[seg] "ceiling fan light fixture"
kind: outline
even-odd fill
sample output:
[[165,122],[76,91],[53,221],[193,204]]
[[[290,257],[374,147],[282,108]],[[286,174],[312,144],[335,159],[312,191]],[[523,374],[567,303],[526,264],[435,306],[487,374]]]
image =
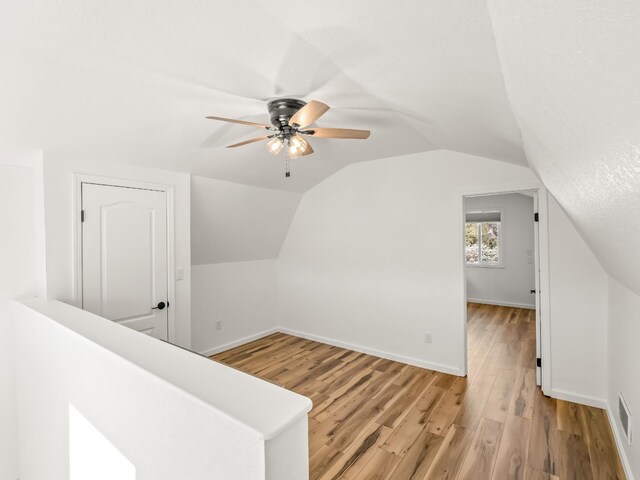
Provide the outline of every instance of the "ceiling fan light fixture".
[[290,176],[288,160],[293,160],[301,156],[307,156],[313,154],[314,150],[305,137],[347,139],[365,139],[369,137],[371,131],[354,129],[309,127],[314,124],[317,120],[329,110],[329,106],[316,100],[312,100],[307,103],[297,98],[277,98],[268,102],[267,107],[270,115],[271,125],[223,117],[213,116],[205,117],[212,120],[239,124],[267,130],[267,134],[227,146],[227,148],[234,148],[254,143],[263,140],[267,140],[267,150],[274,156],[279,154],[282,149],[286,147],[286,177]]
[[299,156],[301,152],[298,147],[296,147],[290,140],[287,149],[287,153],[290,159],[294,159],[298,157]]
[[270,140],[267,144],[267,148],[269,152],[275,156],[276,155],[280,152],[284,145],[284,144],[283,140],[279,137],[274,137],[274,138]]
[[298,151],[300,153],[304,152],[307,147],[308,144],[306,140],[304,140],[301,136],[297,134],[290,138],[290,144],[294,146]]

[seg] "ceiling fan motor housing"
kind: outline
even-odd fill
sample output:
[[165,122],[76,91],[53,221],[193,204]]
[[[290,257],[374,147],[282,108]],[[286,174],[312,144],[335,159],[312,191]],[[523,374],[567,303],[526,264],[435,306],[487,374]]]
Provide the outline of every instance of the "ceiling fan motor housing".
[[289,122],[290,118],[307,103],[299,99],[289,98],[281,98],[279,99],[275,99],[268,102],[268,109],[270,116],[271,123],[277,128],[285,131],[290,129]]

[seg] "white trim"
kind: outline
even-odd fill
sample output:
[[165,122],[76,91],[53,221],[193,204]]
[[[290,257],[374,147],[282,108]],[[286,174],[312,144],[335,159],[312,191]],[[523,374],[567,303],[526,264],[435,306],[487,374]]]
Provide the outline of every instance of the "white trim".
[[634,480],[632,469],[629,461],[625,447],[626,442],[626,438],[620,429],[620,427],[616,417],[612,411],[608,402],[607,401],[605,408],[611,428],[613,432],[616,445],[627,480]]
[[213,355],[245,344],[260,339],[278,332],[279,330],[276,328],[272,328],[267,330],[254,334],[232,341],[222,345],[203,350],[198,352],[199,354],[204,356],[209,357]]
[[501,306],[518,308],[529,309],[535,310],[535,305],[529,304],[513,303],[509,302],[497,301],[493,300],[473,299],[468,298],[467,301],[468,303],[472,303]]
[[73,281],[74,288],[73,303],[77,308],[82,308],[82,228],[81,221],[82,199],[82,184],[87,183],[124,188],[130,188],[160,191],[165,192],[167,205],[167,300],[171,306],[168,310],[167,320],[168,324],[167,339],[170,343],[176,343],[176,322],[175,313],[176,309],[175,276],[175,187],[170,185],[91,175],[75,173],[73,177],[73,188],[72,209],[73,241],[74,276]]
[[603,408],[603,409],[607,407],[607,402],[606,400],[586,395],[578,394],[564,390],[555,389],[551,391],[549,396],[553,398],[598,408]]
[[337,340],[283,327],[276,328],[279,332],[343,348],[349,349],[354,351],[371,355],[415,366],[440,372],[458,376],[463,376],[458,368],[453,366],[436,363],[396,354]]

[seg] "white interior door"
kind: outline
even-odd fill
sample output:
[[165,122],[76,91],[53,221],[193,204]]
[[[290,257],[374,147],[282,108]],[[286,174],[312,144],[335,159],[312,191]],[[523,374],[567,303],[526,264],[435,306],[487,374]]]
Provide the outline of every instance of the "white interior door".
[[82,208],[83,212],[82,231],[82,304],[84,309],[151,336],[167,340],[168,332],[168,317],[167,224],[167,201],[165,192],[132,188],[82,183]]

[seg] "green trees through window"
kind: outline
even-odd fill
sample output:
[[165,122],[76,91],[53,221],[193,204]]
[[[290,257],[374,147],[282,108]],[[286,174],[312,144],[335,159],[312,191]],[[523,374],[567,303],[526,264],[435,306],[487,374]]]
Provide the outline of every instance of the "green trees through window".
[[465,248],[465,253],[466,263],[480,265],[499,265],[501,260],[500,249],[500,222],[467,222],[465,228],[466,237]]

